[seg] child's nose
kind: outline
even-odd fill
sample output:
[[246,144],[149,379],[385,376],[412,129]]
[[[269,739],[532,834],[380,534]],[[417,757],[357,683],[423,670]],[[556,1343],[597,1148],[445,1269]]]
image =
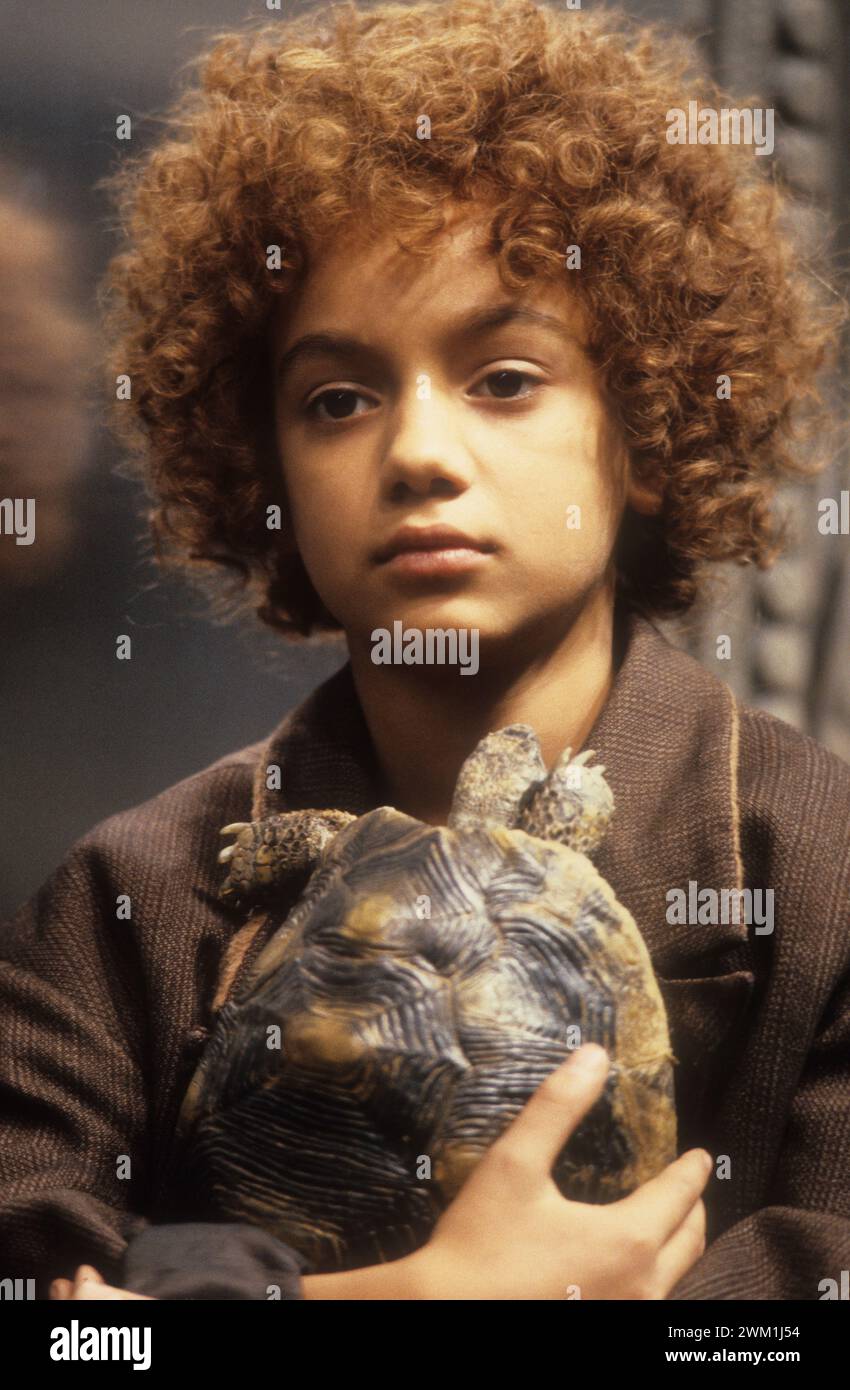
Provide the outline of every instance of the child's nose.
[[388,414],[388,435],[383,467],[385,485],[391,494],[405,488],[422,495],[451,495],[466,489],[474,478],[474,461],[464,441],[456,410],[445,394],[436,389],[424,371],[398,399]]

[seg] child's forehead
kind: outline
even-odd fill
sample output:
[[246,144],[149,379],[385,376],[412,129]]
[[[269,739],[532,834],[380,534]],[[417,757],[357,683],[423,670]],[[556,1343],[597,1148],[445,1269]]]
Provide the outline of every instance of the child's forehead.
[[413,323],[439,330],[461,321],[466,313],[508,303],[549,309],[574,328],[579,337],[585,336],[586,315],[564,277],[541,276],[520,289],[505,284],[491,239],[492,212],[486,208],[450,205],[447,224],[426,255],[411,253],[402,247],[391,227],[376,228],[360,223],[348,225],[313,248],[301,279],[275,309],[272,334],[278,342],[301,333],[321,331],[353,332],[367,324],[397,320],[409,328]]

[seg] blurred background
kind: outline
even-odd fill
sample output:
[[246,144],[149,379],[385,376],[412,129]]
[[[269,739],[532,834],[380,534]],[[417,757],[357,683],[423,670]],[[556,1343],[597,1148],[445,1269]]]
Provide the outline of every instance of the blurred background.
[[[207,33],[250,17],[275,17],[261,0],[4,0],[0,25],[0,498],[37,498],[38,545],[24,546],[0,536],[0,919],[31,895],[79,836],[110,814],[136,804],[234,749],[264,737],[305,694],[346,659],[340,641],[290,646],[269,632],[213,625],[188,589],[160,576],[150,560],[140,491],[114,471],[121,457],[103,427],[101,406],[78,388],[79,371],[98,349],[93,292],[112,249],[107,198],[93,186],[118,160],[115,115],[148,116],[175,96],[180,66],[197,53]],[[850,759],[850,539],[819,534],[817,500],[850,487],[846,453],[814,484],[787,493],[797,535],[786,556],[766,575],[736,569],[710,609],[671,634],[752,703],[764,706]],[[825,215],[837,230],[824,251],[833,264],[844,264],[850,239],[847,80],[850,55],[849,0],[623,0],[626,12],[667,22],[694,37],[717,75],[743,104],[773,105],[777,114],[776,158],[801,197],[799,233],[822,241]],[[715,660],[715,640],[721,632],[733,637],[734,661]],[[133,660],[115,660],[115,637],[122,632],[133,637]]]

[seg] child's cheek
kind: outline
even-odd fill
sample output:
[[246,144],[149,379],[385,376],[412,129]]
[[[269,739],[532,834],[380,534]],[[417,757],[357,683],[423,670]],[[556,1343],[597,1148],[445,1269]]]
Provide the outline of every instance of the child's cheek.
[[544,561],[544,567],[559,571],[562,563],[572,570],[577,563],[591,569],[605,564],[614,542],[623,506],[622,464],[614,451],[614,444],[592,407],[552,422],[545,440],[537,440],[537,451],[525,455],[526,465],[507,491],[503,506],[509,534],[521,550]]

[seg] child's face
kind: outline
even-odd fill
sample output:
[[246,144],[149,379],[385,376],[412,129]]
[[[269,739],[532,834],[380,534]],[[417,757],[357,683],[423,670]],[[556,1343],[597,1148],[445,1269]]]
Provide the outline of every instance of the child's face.
[[[405,627],[478,628],[483,653],[487,644],[546,643],[561,636],[589,603],[610,602],[611,556],[628,489],[627,455],[598,379],[583,349],[584,327],[577,303],[563,285],[539,282],[523,293],[507,292],[480,240],[484,222],[455,219],[431,259],[414,258],[397,249],[392,238],[339,240],[318,260],[294,299],[277,311],[272,333],[278,443],[297,544],[316,591],[352,639],[368,640],[373,629],[401,620]],[[375,555],[403,526],[430,527],[453,527],[489,550],[448,560],[431,571],[414,559],[382,561]],[[504,304],[553,316],[563,328],[523,319],[472,331],[468,319]],[[349,344],[315,344],[279,377],[279,363],[298,341],[319,333],[352,340]]]

